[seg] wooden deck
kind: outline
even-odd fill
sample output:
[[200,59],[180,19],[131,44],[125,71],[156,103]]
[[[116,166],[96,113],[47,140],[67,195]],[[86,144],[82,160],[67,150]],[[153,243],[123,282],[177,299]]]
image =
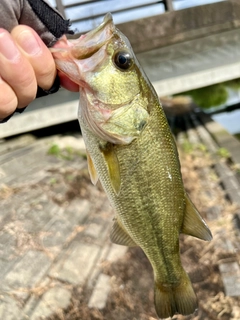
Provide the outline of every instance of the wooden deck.
[[[55,136],[37,140],[32,136],[25,136],[0,144],[0,174],[1,178],[0,193],[1,210],[0,223],[0,262],[1,274],[0,297],[0,318],[5,320],[16,319],[27,319],[36,320],[42,317],[49,319],[60,319],[56,316],[69,309],[75,293],[80,291],[85,300],[83,304],[89,312],[97,309],[100,315],[110,298],[113,283],[108,273],[104,272],[104,266],[116,266],[121,258],[127,254],[127,248],[111,244],[109,240],[109,229],[112,222],[113,212],[102,190],[90,184],[86,166],[84,145],[79,134],[69,136]],[[202,185],[201,191],[204,195],[207,219],[212,225],[219,226],[213,242],[217,252],[222,250],[224,254],[218,262],[218,266],[224,286],[225,297],[233,297],[240,296],[240,269],[238,257],[237,243],[233,242],[224,224],[219,227],[224,209],[215,200],[225,198],[225,203],[233,204],[236,208],[230,222],[236,237],[240,237],[240,186],[239,182],[240,144],[220,126],[201,113],[191,113],[177,119],[181,122],[182,130],[177,133],[176,138],[179,150],[202,150],[211,157],[211,165],[201,168],[201,181],[196,182]],[[219,149],[225,147],[231,156],[227,161],[219,155]],[[198,279],[202,273],[200,269]],[[189,272],[193,272],[190,267]]]

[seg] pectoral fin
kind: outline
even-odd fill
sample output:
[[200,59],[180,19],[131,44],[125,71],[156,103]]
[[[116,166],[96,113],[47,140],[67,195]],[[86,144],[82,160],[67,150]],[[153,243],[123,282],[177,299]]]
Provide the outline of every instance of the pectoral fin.
[[189,198],[187,194],[185,195],[186,203],[186,207],[183,225],[181,232],[185,234],[193,236],[206,241],[210,241],[212,238],[212,234],[203,218],[200,215],[198,211],[192,202]]
[[132,246],[137,246],[136,244],[125,230],[119,223],[117,219],[115,217],[112,227],[110,235],[110,238],[113,243],[117,244],[131,247]]
[[87,150],[86,151],[87,156],[88,168],[89,172],[91,181],[95,186],[98,180],[98,175],[95,168],[91,157]]
[[120,190],[121,182],[120,171],[119,162],[113,146],[111,143],[108,143],[105,148],[101,150],[102,152],[107,165],[110,179],[112,186],[116,194],[119,194]]

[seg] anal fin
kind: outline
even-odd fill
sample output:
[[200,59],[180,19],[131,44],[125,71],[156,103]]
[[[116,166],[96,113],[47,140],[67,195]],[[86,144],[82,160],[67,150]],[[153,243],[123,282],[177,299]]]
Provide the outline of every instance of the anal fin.
[[110,239],[113,243],[117,244],[131,247],[132,246],[137,246],[137,245],[125,230],[120,224],[116,218],[114,218],[114,220],[111,231],[110,235]]
[[186,193],[185,197],[186,203],[185,215],[184,217],[183,226],[181,232],[185,234],[193,236],[206,241],[210,241],[212,239],[212,235],[211,232],[203,218],[201,216],[196,208]]

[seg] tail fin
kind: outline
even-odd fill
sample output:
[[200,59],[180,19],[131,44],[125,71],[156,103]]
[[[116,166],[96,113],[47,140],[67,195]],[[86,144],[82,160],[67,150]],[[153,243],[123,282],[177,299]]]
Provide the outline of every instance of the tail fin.
[[187,274],[183,271],[184,272],[180,284],[176,287],[170,287],[164,286],[155,281],[155,306],[157,314],[160,319],[164,319],[172,316],[177,313],[184,315],[188,315],[194,312],[197,308],[197,299],[192,287],[190,280]]

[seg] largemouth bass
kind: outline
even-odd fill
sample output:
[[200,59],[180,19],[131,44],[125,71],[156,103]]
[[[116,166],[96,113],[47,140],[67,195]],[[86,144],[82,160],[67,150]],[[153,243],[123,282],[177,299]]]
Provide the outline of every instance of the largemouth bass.
[[212,240],[211,232],[193,204],[189,198],[184,188],[180,171],[180,165],[176,145],[157,95],[147,77],[141,68],[133,52],[128,40],[114,25],[111,15],[107,13],[102,24],[95,29],[75,40],[69,41],[63,39],[61,48],[51,49],[58,69],[65,73],[70,79],[79,84],[80,95],[79,120],[87,151],[88,164],[91,180],[95,184],[100,180],[116,213],[112,227],[110,237],[113,243],[129,246],[140,246],[148,258],[153,268],[155,283],[155,306],[158,317],[163,318],[171,317],[176,313],[187,315],[193,313],[197,307],[197,300],[188,276],[181,265],[179,249],[179,234],[184,233],[205,240]]

